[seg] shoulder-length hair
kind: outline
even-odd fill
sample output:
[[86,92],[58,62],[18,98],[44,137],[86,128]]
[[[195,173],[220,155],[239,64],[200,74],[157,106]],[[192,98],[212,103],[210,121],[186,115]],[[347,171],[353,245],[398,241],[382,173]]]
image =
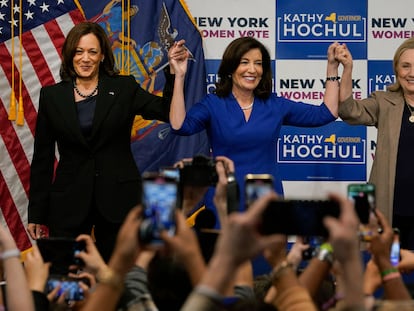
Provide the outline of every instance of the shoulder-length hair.
[[397,78],[398,74],[398,69],[399,63],[401,56],[405,51],[410,49],[414,49],[414,37],[405,40],[397,49],[394,55],[393,62],[393,68],[396,79],[396,82],[388,86],[387,88],[389,91],[398,92],[402,92],[402,88]]
[[104,56],[103,60],[100,64],[99,70],[102,71],[111,76],[118,74],[119,72],[115,67],[115,63],[110,42],[103,28],[99,24],[91,22],[83,22],[74,26],[69,32],[64,42],[62,49],[62,62],[60,70],[60,76],[62,80],[71,80],[75,79],[77,75],[73,66],[73,59],[75,55],[78,44],[81,38],[82,37],[88,34],[94,34],[97,38],[99,42],[101,51]]
[[251,37],[242,37],[234,40],[227,46],[223,54],[222,60],[218,72],[218,81],[216,84],[216,88],[215,93],[220,97],[226,97],[232,92],[232,75],[236,70],[239,65],[243,55],[253,49],[259,49],[262,55],[262,61],[263,73],[260,82],[254,91],[254,95],[260,98],[268,98],[272,91],[272,76],[270,55],[266,47],[259,41]]

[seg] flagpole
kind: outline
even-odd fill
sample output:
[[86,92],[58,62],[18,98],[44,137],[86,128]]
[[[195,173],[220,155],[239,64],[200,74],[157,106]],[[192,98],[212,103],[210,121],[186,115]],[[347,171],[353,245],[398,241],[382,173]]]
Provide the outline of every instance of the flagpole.
[[131,1],[129,0],[127,0],[127,29],[128,34],[127,41],[127,72],[129,76],[130,74],[130,45],[131,39],[130,41],[131,35],[130,21],[131,17],[130,11],[131,5]]
[[125,15],[125,0],[122,0],[121,5],[121,57],[120,61],[121,65],[121,74],[125,74],[124,63],[124,47],[125,43],[124,39],[125,29],[124,25]]

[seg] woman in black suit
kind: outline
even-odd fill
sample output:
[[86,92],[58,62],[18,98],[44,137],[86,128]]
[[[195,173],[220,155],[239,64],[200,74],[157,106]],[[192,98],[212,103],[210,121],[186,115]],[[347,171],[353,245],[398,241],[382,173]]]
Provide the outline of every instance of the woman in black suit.
[[[93,227],[97,245],[104,258],[108,258],[112,250],[118,229],[129,210],[141,201],[141,178],[130,148],[130,138],[131,128],[135,115],[141,115],[146,119],[156,119],[168,122],[169,109],[173,86],[173,76],[167,73],[163,98],[150,94],[140,87],[132,76],[121,76],[115,68],[114,59],[109,41],[104,30],[97,23],[85,22],[77,25],[68,33],[62,49],[61,82],[41,89],[34,145],[33,159],[31,164],[30,193],[28,211],[28,232],[34,240],[43,236],[42,225],[48,226],[50,236],[75,237],[81,233],[90,234]],[[182,39],[173,45],[169,52],[169,59],[184,60],[187,56]],[[55,144],[58,148],[59,158],[55,171]]]

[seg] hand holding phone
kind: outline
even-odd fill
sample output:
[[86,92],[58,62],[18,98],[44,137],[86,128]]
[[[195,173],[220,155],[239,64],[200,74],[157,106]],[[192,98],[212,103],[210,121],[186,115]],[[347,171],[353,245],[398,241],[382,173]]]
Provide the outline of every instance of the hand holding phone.
[[60,287],[55,297],[59,297],[64,294],[65,301],[79,301],[85,298],[83,289],[79,284],[81,281],[88,285],[89,285],[89,280],[85,279],[81,279],[68,277],[64,276],[51,276],[48,280],[46,286],[46,293],[49,293],[59,286]]

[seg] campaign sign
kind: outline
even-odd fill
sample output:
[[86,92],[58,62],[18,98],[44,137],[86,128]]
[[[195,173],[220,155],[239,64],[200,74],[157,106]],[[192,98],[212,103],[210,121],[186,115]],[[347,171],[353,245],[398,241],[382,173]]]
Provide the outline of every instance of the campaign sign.
[[333,1],[319,0],[316,6],[314,1],[302,0],[276,0],[276,59],[326,59],[327,49],[330,44],[336,41],[342,43],[346,43],[353,52],[353,59],[365,59],[367,55],[367,2],[359,0],[341,1]]
[[341,121],[337,121],[321,127],[311,128],[305,128],[286,126],[282,127],[281,133],[277,143],[277,157],[276,161],[280,168],[282,179],[288,181],[365,181],[366,177],[367,131],[365,126],[351,126]]

